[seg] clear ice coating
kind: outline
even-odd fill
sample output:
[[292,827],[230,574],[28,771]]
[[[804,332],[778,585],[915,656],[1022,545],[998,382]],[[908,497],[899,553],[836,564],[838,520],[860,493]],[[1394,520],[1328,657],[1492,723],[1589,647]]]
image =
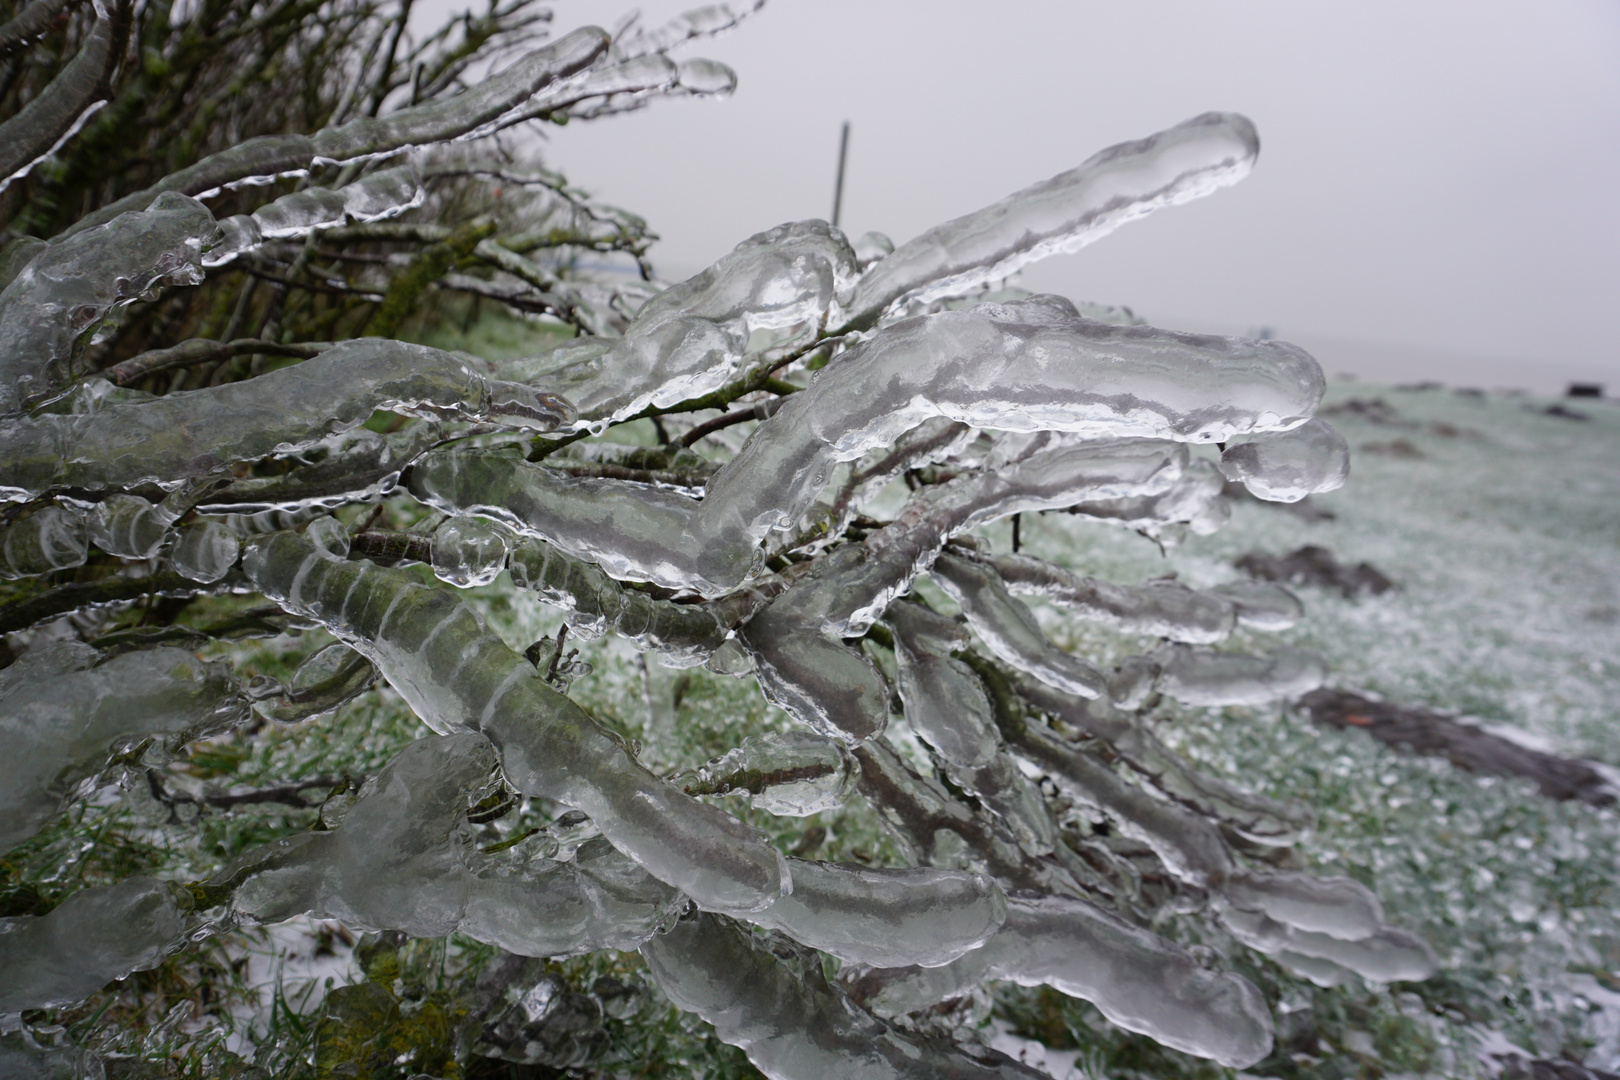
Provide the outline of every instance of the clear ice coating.
[[1314,418],[1288,432],[1258,436],[1227,447],[1221,455],[1220,468],[1227,479],[1242,483],[1256,498],[1279,502],[1296,502],[1311,494],[1335,490],[1343,485],[1349,473],[1349,449],[1346,439],[1325,420]]
[[755,357],[784,351],[813,339],[840,292],[848,288],[856,273],[854,257],[841,233],[821,221],[808,221],[781,226],[749,238],[707,270],[662,292],[644,305],[619,339],[604,344],[584,343],[555,350],[555,364],[537,364],[529,380],[566,396],[578,408],[581,425],[597,430],[649,407],[664,407],[717,390]]
[[200,202],[180,195],[164,194],[145,209],[122,215],[106,224],[48,244],[25,265],[0,294],[0,417],[13,415],[30,406],[57,396],[82,372],[80,360],[84,346],[117,307],[132,303],[163,283],[194,284],[202,280],[202,243],[215,229],[213,217]]
[[1259,990],[1241,976],[1206,969],[1180,947],[1076,897],[1015,893],[1008,897],[1006,923],[983,947],[944,967],[866,972],[855,981],[854,993],[874,1010],[891,1015],[914,1011],[968,992],[987,979],[1005,979],[1027,986],[1043,984],[1093,1003],[1113,1024],[1148,1036],[1167,1046],[1238,1069],[1253,1065],[1270,1053],[1273,1033],[1271,1015]]
[[587,813],[607,839],[658,877],[708,908],[745,914],[763,909],[792,886],[780,856],[753,831],[726,813],[699,803],[647,771],[623,744],[578,706],[548,686],[536,670],[485,627],[480,617],[450,594],[420,585],[410,574],[343,559],[305,535],[279,533],[249,541],[242,566],[257,587],[291,611],[315,619],[368,658],[425,722],[438,732],[481,731],[495,743],[507,780],[520,791],[550,797]]
[[1160,208],[1197,199],[1246,177],[1259,153],[1259,138],[1251,121],[1233,113],[1206,113],[1142,140],[1124,143],[1102,150],[1076,168],[1022,190],[990,206],[927,231],[888,254],[860,281],[849,307],[854,320],[869,321],[902,299],[926,300],[965,293],[986,282],[1004,279],[1026,264],[1057,252],[1077,250],[1127,223]]
[[186,943],[191,897],[178,886],[146,877],[131,877],[112,885],[85,889],[69,897],[45,916],[20,916],[0,919],[0,969],[6,976],[0,983],[0,1021],[13,1020],[22,1010],[75,1004],[111,980],[151,967]]
[[144,742],[180,742],[222,730],[246,718],[248,705],[226,663],[204,661],[183,649],[163,648],[125,652],[105,659],[92,647],[73,640],[38,645],[0,673],[0,744],[7,750],[0,758],[0,849],[8,850],[36,833],[51,817],[108,767],[114,755],[138,752]]
[[183,481],[217,474],[232,463],[296,451],[361,425],[379,408],[427,418],[458,417],[520,428],[550,430],[571,422],[574,410],[559,396],[522,385],[487,379],[454,355],[428,347],[368,337],[340,344],[309,360],[246,381],[117,404],[84,414],[40,414],[0,420],[0,496],[26,500],[57,486],[95,490],[153,484],[171,488]]
[[689,794],[725,794],[736,791],[748,792],[752,805],[778,816],[805,817],[843,805],[852,794],[858,770],[847,752],[838,742],[803,731],[747,737],[740,745],[697,769],[677,773],[669,779]]
[[804,956],[791,945],[756,936],[726,919],[708,914],[699,914],[676,923],[667,933],[654,937],[640,950],[657,985],[676,1004],[710,1021],[721,1040],[740,1047],[760,1071],[773,1080],[814,1080],[834,1076],[874,1080],[906,1080],[945,1076],[968,1079],[1037,1080],[1045,1075],[984,1047],[973,1051],[948,1043],[913,1038],[851,1004],[838,986],[828,982],[815,955]]
[[[1151,732],[1157,694],[1197,707],[1282,701],[1322,684],[1322,661],[1296,649],[1253,655],[1209,650],[1237,630],[1286,630],[1304,614],[1297,598],[1271,583],[1117,585],[1022,554],[991,554],[966,531],[1019,512],[1062,511],[1173,543],[1228,523],[1227,481],[1283,502],[1339,486],[1349,468],[1346,442],[1314,415],[1325,384],[1315,360],[1289,344],[1158,330],[1126,310],[982,287],[1045,255],[1080,248],[1127,221],[1233,183],[1253,166],[1259,143],[1247,119],[1217,112],[1094,156],[1079,167],[902,244],[808,220],[762,231],[680,285],[602,283],[531,254],[545,228],[569,233],[549,248],[642,252],[646,223],[586,205],[559,176],[472,172],[552,194],[563,209],[519,243],[481,242],[476,257],[566,311],[583,335],[537,356],[498,362],[386,339],[160,342],[87,378],[123,308],[269,244],[366,234],[433,244],[446,226],[374,224],[425,204],[423,168],[402,152],[485,135],[529,118],[582,119],[637,107],[658,94],[728,94],[737,78],[725,65],[663,54],[745,15],[720,5],[690,12],[660,30],[579,30],[464,90],[315,132],[248,140],[97,211],[48,241],[21,237],[0,260],[0,499],[0,577],[56,596],[159,577],[163,593],[256,590],[282,610],[241,616],[256,631],[320,625],[339,639],[302,660],[285,685],[165,644],[231,636],[184,626],[116,630],[95,646],[38,632],[0,676],[0,851],[31,838],[66,806],[250,715],[289,724],[335,711],[384,679],[435,735],[410,744],[359,789],[329,798],[314,829],[248,851],[185,889],[145,878],[79,891],[46,916],[0,919],[0,1025],[24,1009],[70,1003],[214,930],[309,915],[426,938],[458,933],[525,957],[640,948],[658,984],[773,1077],[1035,1076],[1003,1055],[885,1020],[1006,979],[1088,999],[1115,1025],[1238,1069],[1270,1052],[1272,1020],[1254,985],[1079,897],[1109,895],[1143,921],[1192,912],[1312,981],[1426,979],[1438,964],[1422,940],[1389,924],[1375,895],[1349,879],[1277,870],[1251,855],[1298,841],[1309,814],[1202,774]],[[629,744],[568,698],[562,641],[520,657],[455,590],[492,584],[505,568],[525,601],[553,604],[580,638],[616,634],[667,664],[752,678],[800,727],[750,738],[704,765],[660,779]],[[857,790],[908,865],[880,867],[789,858],[724,806],[798,819],[848,806]],[[68,75],[0,131],[16,165],[84,119],[103,17]],[[1105,671],[1053,644],[1021,595],[1162,643]],[[480,849],[474,809],[517,792],[565,814],[539,832]],[[218,222],[198,199],[345,161],[344,184],[309,186]],[[150,375],[266,352],[301,361],[238,382],[154,395]],[[747,441],[687,415],[763,386]],[[580,441],[619,422],[664,411],[657,448]],[[409,496],[450,516],[426,532],[371,528]],[[912,591],[926,574],[963,612],[943,617]],[[444,284],[511,301],[484,279],[453,271]],[[881,734],[897,708],[909,741],[904,755]],[[360,427],[381,410],[410,421],[382,435]],[[338,520],[325,510],[381,502],[376,516]],[[95,635],[82,610],[56,630]],[[826,980],[822,952],[844,963],[839,984]],[[1185,444],[1223,444],[1219,465]]]
[[506,564],[509,543],[504,530],[486,521],[450,518],[444,521],[434,531],[431,541],[433,571],[440,580],[463,588],[488,585],[494,581]]
[[1198,650],[1186,646],[1170,645],[1157,650],[1153,657],[1162,666],[1157,689],[1184,704],[1209,706],[1252,705],[1299,697],[1321,686],[1326,676],[1326,665],[1318,655],[1300,649],[1282,648],[1261,656]]

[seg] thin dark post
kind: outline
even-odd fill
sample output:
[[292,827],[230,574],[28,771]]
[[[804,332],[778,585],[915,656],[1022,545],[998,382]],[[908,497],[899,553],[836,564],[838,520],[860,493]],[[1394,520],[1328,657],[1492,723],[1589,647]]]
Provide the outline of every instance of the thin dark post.
[[839,225],[840,219],[845,170],[850,129],[850,123],[846,120],[842,125],[842,129],[835,187],[835,194],[831,222],[835,226]]

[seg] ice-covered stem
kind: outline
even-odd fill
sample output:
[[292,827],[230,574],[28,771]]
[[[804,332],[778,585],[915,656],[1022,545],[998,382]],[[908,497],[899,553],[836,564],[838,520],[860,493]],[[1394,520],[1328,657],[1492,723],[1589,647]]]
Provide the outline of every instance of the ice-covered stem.
[[37,832],[62,806],[80,792],[81,784],[103,771],[112,757],[154,738],[171,750],[183,743],[227,728],[247,718],[248,704],[227,663],[203,661],[181,648],[162,648],[125,652],[104,660],[94,647],[77,642],[60,642],[33,647],[0,675],[0,851],[8,850]]
[[[1321,370],[1308,355],[1283,343],[1214,338],[1090,322],[1062,298],[1040,297],[1014,305],[988,305],[913,319],[889,327],[834,360],[804,392],[794,394],[714,477],[701,504],[676,494],[599,481],[558,480],[543,472],[435,455],[413,471],[412,493],[448,512],[486,514],[601,564],[610,574],[713,595],[738,585],[754,566],[757,545],[771,530],[789,528],[801,517],[837,462],[856,459],[935,417],[1012,431],[1062,431],[1097,440],[1139,436],[1180,441],[1216,441],[1240,432],[1285,429],[1308,419],[1324,388]],[[1002,512],[1149,493],[1141,490],[1081,490],[1065,493],[1068,501],[1024,504]],[[603,523],[612,519],[617,535],[607,543]]]
[[1439,969],[1438,957],[1427,943],[1410,932],[1385,924],[1356,937],[1294,927],[1260,912],[1228,908],[1220,912],[1222,924],[1244,945],[1271,956],[1284,966],[1322,986],[1337,985],[1348,971],[1374,982],[1423,981],[1433,977]]
[[419,345],[377,339],[360,339],[340,344],[310,360],[241,382],[119,404],[79,415],[40,414],[0,421],[0,497],[30,498],[55,487],[101,490],[153,483],[166,487],[219,472],[232,463],[292,452],[358,426],[380,408],[423,417],[483,420],[513,427],[548,430],[572,421],[573,410],[563,398],[523,385],[488,379],[451,354]]
[[420,585],[410,573],[342,559],[348,540],[336,526],[315,530],[332,551],[308,534],[278,533],[249,542],[242,565],[257,587],[288,610],[315,619],[372,661],[418,715],[438,732],[480,730],[495,743],[508,781],[519,790],[551,798],[586,812],[615,846],[637,859],[656,876],[710,908],[747,913],[768,907],[789,885],[779,855],[754,832],[726,813],[695,801],[645,769],[625,745],[578,706],[549,687],[528,661],[507,647],[472,610],[451,593]]
[[990,206],[932,228],[888,254],[862,277],[848,306],[850,324],[866,326],[904,299],[928,300],[965,293],[986,282],[1004,279],[1026,264],[1058,252],[1077,250],[1129,222],[1163,207],[1190,201],[1241,180],[1250,170],[1259,152],[1259,138],[1250,120],[1233,113],[1206,113],[1142,140],[1119,144],[1097,153],[1076,168],[1022,190]]
[[533,380],[569,397],[578,406],[581,424],[597,431],[651,407],[666,407],[714,392],[735,376],[750,358],[769,351],[777,355],[813,339],[840,291],[847,288],[855,272],[854,257],[840,232],[817,220],[779,226],[746,240],[711,267],[659,294],[643,306],[622,336],[600,348],[584,346],[557,350],[557,367],[537,370]]
[[1153,581],[1141,586],[1130,586],[1079,575],[1026,554],[991,554],[985,558],[1012,594],[1038,596],[1073,611],[1082,618],[1110,624],[1123,632],[1205,645],[1223,640],[1231,633],[1237,618],[1231,602],[1171,581]]
[[821,733],[855,743],[881,730],[887,719],[888,690],[870,663],[838,639],[860,636],[933,560],[947,539],[979,523],[1024,510],[1065,506],[1087,493],[1121,494],[1157,490],[1174,480],[1185,459],[1186,449],[1173,443],[1150,440],[1071,445],[1038,449],[1022,460],[931,487],[910,502],[892,524],[826,556],[744,627],[738,637],[756,657],[760,682],[768,698]]
[[192,896],[179,886],[146,877],[133,877],[111,886],[86,889],[74,894],[43,917],[25,916],[0,919],[0,970],[6,973],[0,984],[0,1024],[14,1020],[22,1010],[73,1005],[111,981],[153,966],[186,942]]
[[1117,711],[1098,701],[1088,701],[1024,676],[1014,679],[1015,691],[1027,702],[1080,734],[1105,741],[1132,769],[1149,779],[1162,792],[1204,817],[1227,824],[1249,840],[1265,845],[1292,845],[1310,818],[1305,807],[1285,804],[1233,786],[1193,768],[1185,759],[1158,740],[1135,716]]
[[116,306],[128,305],[161,282],[193,284],[202,281],[202,244],[216,229],[212,215],[197,201],[173,194],[161,196],[148,210],[122,215],[100,227],[54,242],[36,254],[0,294],[0,416],[10,416],[37,402],[56,396],[81,373],[76,364],[84,341]]
[[[409,424],[399,431],[383,436],[360,427],[325,441],[325,455],[277,475],[237,479],[205,497],[197,506],[200,513],[225,517],[238,532],[245,529],[239,518],[270,512],[303,513],[305,521],[316,513],[341,505],[372,500],[392,490],[405,467],[445,437],[444,426],[435,422]],[[275,531],[301,522],[289,522],[271,527],[246,530],[256,532]]]
[[885,1016],[912,1012],[965,993],[989,979],[1005,979],[1027,986],[1043,984],[1093,1003],[1114,1025],[1146,1035],[1166,1046],[1238,1069],[1253,1065],[1270,1053],[1273,1027],[1262,993],[1240,975],[1206,969],[1178,946],[1076,897],[1015,893],[1009,896],[1006,924],[983,947],[946,966],[933,969],[878,970],[860,973],[852,988],[855,997]]
[[837,742],[801,730],[783,733],[748,737],[733,749],[694,770],[682,770],[668,778],[689,795],[708,795],[747,792],[753,805],[777,815],[802,817],[841,806],[852,792],[858,771],[848,752]]
[[24,630],[51,619],[77,611],[130,602],[152,596],[175,597],[230,591],[242,583],[228,579],[204,585],[169,569],[135,577],[114,574],[91,581],[71,582],[56,586],[0,608],[0,633]]
[[[16,114],[0,124],[0,192],[69,139],[110,96],[113,76],[123,61],[131,26],[133,4],[128,0],[119,0],[108,14],[97,4],[98,18],[77,55],[56,78]],[[14,30],[29,13],[6,25],[13,37],[35,24],[35,19]]]
[[227,342],[195,338],[164,348],[150,350],[102,370],[99,375],[116,386],[124,387],[131,386],[148,376],[182,368],[215,363],[243,355],[283,356],[308,359],[333,347],[332,342],[283,343],[251,338],[239,339]]
[[[658,987],[677,1005],[712,1023],[720,1040],[741,1047],[756,1067],[774,1080],[818,1080],[830,1076],[883,1080],[948,1076],[962,1078],[1037,1078],[1043,1075],[991,1050],[972,1057],[958,1045],[906,1036],[851,1003],[841,989],[827,982],[815,958],[796,955],[791,946],[775,946],[722,917],[698,912],[642,946],[642,954]],[[798,961],[785,963],[778,950]]]
[[76,0],[32,0],[12,19],[0,26],[0,59],[8,57],[30,46],[50,31],[62,13],[76,4]]
[[80,509],[52,504],[36,508],[26,516],[15,519],[0,527],[0,578],[11,579],[40,575],[59,569],[82,565],[88,557],[88,539],[84,514]]
[[607,52],[608,33],[597,27],[584,27],[530,53],[504,71],[455,96],[410,107],[382,117],[364,117],[308,135],[271,135],[257,137],[215,154],[84,217],[67,231],[71,234],[100,225],[124,212],[145,209],[164,191],[200,197],[237,183],[305,173],[317,164],[380,157],[409,148],[486,134],[504,125],[508,114],[554,80],[567,78],[592,67]]
[[1314,418],[1288,432],[1265,435],[1239,441],[1225,448],[1221,457],[1220,470],[1228,480],[1241,483],[1254,496],[1267,501],[1296,502],[1310,495],[1335,490],[1343,485],[1349,474],[1349,449],[1346,439],[1324,419]]
[[1011,595],[994,569],[984,563],[943,552],[932,565],[930,576],[960,605],[970,627],[994,656],[1015,669],[1070,694],[1090,698],[1100,697],[1106,690],[1106,677],[1090,664],[1058,649],[1047,639],[1028,607]]

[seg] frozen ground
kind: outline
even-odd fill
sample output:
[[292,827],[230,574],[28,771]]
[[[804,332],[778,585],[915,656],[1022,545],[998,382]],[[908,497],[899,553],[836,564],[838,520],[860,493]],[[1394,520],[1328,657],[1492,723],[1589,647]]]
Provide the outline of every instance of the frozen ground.
[[[1316,522],[1252,500],[1237,507],[1230,527],[1162,554],[1145,539],[1053,514],[1022,523],[1026,547],[1099,576],[1127,582],[1173,572],[1194,586],[1237,577],[1231,561],[1250,549],[1281,555],[1308,543],[1325,546],[1346,562],[1370,561],[1401,586],[1381,597],[1351,600],[1321,589],[1301,589],[1308,617],[1284,638],[1331,658],[1332,683],[1509,726],[1555,752],[1620,764],[1620,407],[1604,402],[1564,402],[1587,420],[1547,414],[1547,400],[1338,383],[1326,407],[1355,450],[1351,480],[1344,490],[1313,500],[1335,517]],[[1316,864],[1349,872],[1375,887],[1392,913],[1439,948],[1446,968],[1439,980],[1376,1005],[1419,1021],[1407,1036],[1436,1044],[1412,1063],[1455,1075],[1491,1067],[1509,1043],[1548,1057],[1566,1053],[1595,1068],[1620,1069],[1620,921],[1615,884],[1620,823],[1614,811],[1544,800],[1529,784],[1471,777],[1439,762],[1397,756],[1357,733],[1317,729],[1303,716],[1270,711],[1182,709],[1167,722],[1163,733],[1209,769],[1318,807],[1317,831],[1300,849]],[[1368,1036],[1319,1023],[1303,1055],[1367,1057]],[[1281,1011],[1323,1005],[1302,990]],[[1111,645],[1100,637],[1072,643],[1090,651]],[[1074,623],[1053,619],[1052,634]]]

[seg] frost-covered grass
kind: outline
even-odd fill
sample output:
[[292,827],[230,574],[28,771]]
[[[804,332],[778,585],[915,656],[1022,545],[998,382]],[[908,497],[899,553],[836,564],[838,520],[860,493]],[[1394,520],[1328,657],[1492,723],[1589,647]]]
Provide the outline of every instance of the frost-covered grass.
[[[1231,560],[1251,549],[1281,554],[1312,542],[1351,562],[1369,560],[1401,584],[1383,597],[1354,600],[1306,588],[1307,620],[1281,638],[1329,656],[1336,683],[1513,727],[1559,752],[1620,764],[1620,733],[1613,722],[1620,667],[1620,408],[1593,402],[1586,422],[1545,415],[1542,401],[1339,385],[1327,405],[1380,397],[1394,409],[1393,422],[1375,423],[1353,410],[1332,414],[1357,451],[1350,486],[1317,501],[1336,518],[1312,523],[1279,508],[1244,502],[1225,531],[1168,550],[1124,531],[1057,513],[1023,518],[1025,549],[1086,572],[1125,583],[1171,572],[1200,587],[1238,577]],[[1328,731],[1285,709],[1201,710],[1164,706],[1156,713],[1160,734],[1206,769],[1241,784],[1312,804],[1317,824],[1296,853],[1303,866],[1354,876],[1379,892],[1393,920],[1424,935],[1442,955],[1442,975],[1423,985],[1314,987],[1234,944],[1196,913],[1164,918],[1157,930],[1212,949],[1215,961],[1253,978],[1276,1005],[1279,1051],[1250,1072],[1279,1077],[1488,1074],[1508,1043],[1543,1056],[1570,1055],[1598,1068],[1620,1069],[1620,820],[1614,811],[1548,801],[1527,784],[1470,777],[1441,762],[1399,756],[1358,733]],[[130,1075],[230,1075],[255,1057],[272,1075],[325,1075],[356,1038],[389,1050],[365,1076],[408,1076],[431,1062],[449,1077],[442,1020],[464,1007],[489,949],[461,938],[393,948],[322,923],[217,938],[53,1018],[76,1041],[127,1056]],[[75,808],[3,864],[6,913],[43,910],[75,888],[142,872],[195,881],[248,847],[316,825],[319,810],[263,803],[209,811],[164,806],[136,781]],[[572,696],[641,748],[642,760],[663,773],[694,766],[754,733],[788,725],[753,682],[647,664],[621,641],[575,642],[593,670],[573,683]],[[203,743],[163,772],[169,784],[196,792],[259,787],[312,777],[365,777],[426,730],[385,686],[330,715],[290,726],[262,725]],[[1002,986],[957,1014],[1003,1050],[1036,1037],[1087,1076],[1213,1076],[1223,1071],[1113,1030],[1094,1009],[1051,992]],[[747,1061],[646,987],[635,955],[602,954],[547,965],[581,991],[605,976],[643,986],[635,1009],[602,1022],[609,1048],[588,1066],[602,1075],[749,1076]],[[799,856],[887,865],[902,857],[862,802],[804,819],[775,819],[729,798],[718,800]],[[516,649],[556,632],[560,619],[502,578],[467,595]],[[295,639],[230,646],[240,671],[280,676],[329,639],[309,630]],[[1042,621],[1059,643],[1104,660],[1144,646],[1046,610]],[[495,842],[552,819],[560,809],[533,799],[483,830]],[[184,618],[202,624],[239,601],[200,601]],[[1278,635],[1239,635],[1228,647],[1269,649]],[[984,528],[981,539],[1004,551],[1008,525]],[[409,526],[413,510],[398,506],[394,526]],[[508,1075],[477,1065],[467,1075]]]

